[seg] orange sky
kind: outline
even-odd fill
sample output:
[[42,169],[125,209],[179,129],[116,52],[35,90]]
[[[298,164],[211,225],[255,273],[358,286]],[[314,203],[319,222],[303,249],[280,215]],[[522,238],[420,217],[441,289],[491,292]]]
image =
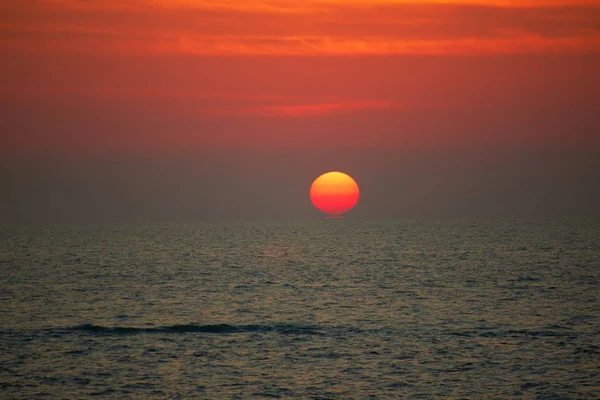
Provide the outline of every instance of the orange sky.
[[392,1],[364,0],[243,1],[141,0],[117,1],[41,0],[33,1],[9,0],[0,5],[2,40],[0,49],[5,51],[40,52],[85,52],[108,54],[136,54],[140,55],[179,54],[209,55],[234,54],[307,55],[374,54],[467,54],[594,53],[600,51],[600,33],[597,28],[600,17],[600,1],[541,0],[511,1]]
[[0,51],[2,58],[0,81],[0,104],[7,128],[0,139],[4,149],[98,150],[103,148],[136,150],[217,146],[309,146],[316,141],[329,145],[348,145],[352,147],[498,145],[588,145],[599,141],[591,129],[599,105],[600,1],[516,0],[431,1],[315,0],[292,1],[162,0],[92,1],[70,0],[10,0],[0,3]]

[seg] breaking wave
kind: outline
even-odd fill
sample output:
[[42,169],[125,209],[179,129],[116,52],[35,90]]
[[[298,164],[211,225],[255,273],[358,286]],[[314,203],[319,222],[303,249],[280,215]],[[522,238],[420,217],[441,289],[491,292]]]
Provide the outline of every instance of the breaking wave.
[[191,324],[178,324],[166,326],[144,328],[130,327],[108,327],[90,324],[85,324],[64,329],[67,332],[83,332],[91,334],[131,335],[149,333],[207,333],[222,334],[245,333],[264,333],[271,332],[283,334],[291,334],[322,335],[319,327],[295,324],[254,325],[207,324],[209,325]]

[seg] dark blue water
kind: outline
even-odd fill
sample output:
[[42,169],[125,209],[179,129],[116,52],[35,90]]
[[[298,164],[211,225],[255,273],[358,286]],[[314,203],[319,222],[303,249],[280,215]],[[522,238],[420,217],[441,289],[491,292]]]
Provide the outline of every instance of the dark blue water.
[[124,225],[69,227],[3,228],[0,232],[0,398],[240,398],[355,399],[370,398],[469,398],[600,399],[600,219],[417,221],[374,222],[342,220],[296,222],[240,222],[167,225]]

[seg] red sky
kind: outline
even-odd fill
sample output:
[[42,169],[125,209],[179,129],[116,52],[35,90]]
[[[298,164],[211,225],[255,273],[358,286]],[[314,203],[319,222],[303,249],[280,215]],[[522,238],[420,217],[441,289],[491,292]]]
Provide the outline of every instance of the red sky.
[[5,0],[0,3],[0,114],[0,155],[18,159],[34,157],[110,157],[132,154],[144,156],[168,153],[175,158],[184,153],[220,154],[230,158],[245,152],[300,153],[323,151],[403,152],[410,148],[425,152],[483,149],[600,149],[600,0],[489,0],[437,1],[319,0],[285,1],[181,0]]
[[[3,147],[22,150],[39,146],[66,150],[70,147],[119,148],[254,144],[294,146],[314,140],[359,146],[485,144],[598,144],[597,134],[584,126],[598,121],[586,111],[599,108],[600,1],[378,1],[221,1],[153,0],[148,1],[12,0],[0,4],[0,49],[3,61],[0,94],[11,133],[3,133]],[[567,119],[574,108],[579,127],[575,132],[530,124],[556,113]],[[505,126],[502,134],[481,128],[481,119]]]

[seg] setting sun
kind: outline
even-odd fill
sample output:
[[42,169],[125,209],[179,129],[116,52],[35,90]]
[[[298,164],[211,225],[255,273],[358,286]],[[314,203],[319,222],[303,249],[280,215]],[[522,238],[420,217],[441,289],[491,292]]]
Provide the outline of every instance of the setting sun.
[[340,215],[345,213],[352,209],[358,202],[360,194],[359,188],[355,180],[348,175],[340,172],[328,172],[318,177],[312,184],[310,191],[310,199],[314,206],[323,212],[329,215]]

